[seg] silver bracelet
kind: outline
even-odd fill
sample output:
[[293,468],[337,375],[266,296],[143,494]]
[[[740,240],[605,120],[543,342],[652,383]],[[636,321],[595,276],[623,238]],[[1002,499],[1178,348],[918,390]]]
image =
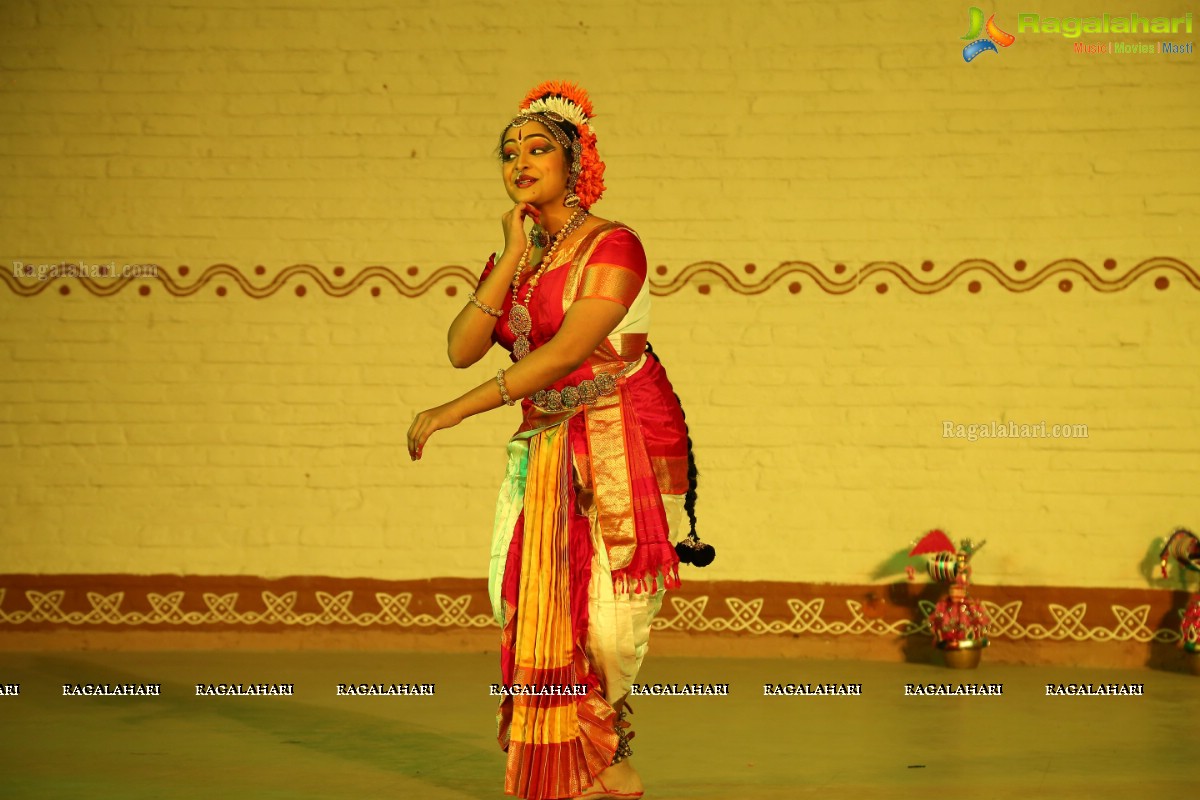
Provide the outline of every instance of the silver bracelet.
[[497,310],[481,302],[472,291],[468,296],[469,301],[472,303],[486,314],[490,316],[498,318],[502,316],[502,311]]
[[497,372],[496,378],[502,399],[505,404],[510,406],[515,405],[515,401],[511,400],[504,382],[505,371],[502,369]]

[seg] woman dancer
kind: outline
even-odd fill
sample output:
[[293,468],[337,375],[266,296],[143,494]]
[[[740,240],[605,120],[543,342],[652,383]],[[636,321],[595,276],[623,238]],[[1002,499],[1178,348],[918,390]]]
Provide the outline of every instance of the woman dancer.
[[[650,302],[646,258],[639,239],[628,227],[589,214],[605,188],[588,95],[571,83],[549,82],[532,89],[502,133],[499,152],[505,188],[514,205],[503,217],[504,250],[498,259],[493,255],[448,334],[449,361],[460,369],[478,362],[496,342],[510,352],[514,365],[461,397],[417,415],[408,431],[409,456],[419,460],[430,435],[471,415],[521,401],[523,421],[508,445],[507,470],[497,503],[488,591],[501,629],[501,671],[507,691],[498,713],[499,742],[507,754],[505,793],[528,799],[641,797],[644,787],[630,760],[626,699],[647,650],[650,625],[667,588],[678,586],[678,558],[673,548],[683,510],[694,522],[695,474],[683,411],[664,370],[647,341]],[[535,223],[526,236],[525,219]]]

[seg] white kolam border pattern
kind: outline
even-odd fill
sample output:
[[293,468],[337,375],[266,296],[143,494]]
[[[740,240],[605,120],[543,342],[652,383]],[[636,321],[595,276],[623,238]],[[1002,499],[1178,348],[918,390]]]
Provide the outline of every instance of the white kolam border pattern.
[[[144,593],[149,611],[125,610],[127,592],[85,592],[89,608],[78,610],[64,608],[67,589],[23,591],[29,608],[7,609],[8,589],[0,586],[0,631],[50,626],[124,628],[234,626],[240,628],[338,626],[362,628],[441,629],[480,629],[496,626],[491,614],[470,611],[478,595],[431,592],[435,614],[413,610],[414,592],[373,592],[373,609],[358,612],[351,608],[356,590],[333,592],[312,590],[317,611],[297,610],[301,590],[278,593],[266,591],[199,592],[203,610],[184,610],[185,591]],[[868,617],[861,601],[844,600],[848,619],[826,619],[826,598],[787,598],[790,618],[764,619],[765,598],[724,597],[728,615],[710,615],[711,597],[703,595],[694,597],[670,597],[653,625],[653,630],[697,634],[722,634],[910,637],[929,634],[928,618],[935,604],[926,600],[917,601],[921,619],[891,621]],[[1110,624],[1087,624],[1088,604],[1046,604],[1052,624],[1020,621],[1024,601],[1000,603],[981,601],[991,620],[989,637],[1015,640],[1097,642],[1175,643],[1181,640],[1179,630],[1151,627],[1149,603],[1135,606],[1109,605],[1112,618]],[[258,603],[242,596],[257,594]]]

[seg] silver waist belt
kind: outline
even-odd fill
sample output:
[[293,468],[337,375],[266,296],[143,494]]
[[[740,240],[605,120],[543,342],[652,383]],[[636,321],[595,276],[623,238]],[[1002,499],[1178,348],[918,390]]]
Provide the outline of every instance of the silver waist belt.
[[537,391],[530,398],[535,405],[552,412],[573,409],[580,405],[585,405],[595,402],[599,397],[613,394],[617,388],[617,379],[631,373],[645,361],[644,354],[639,360],[630,363],[617,374],[601,373],[594,378],[585,380],[574,386],[568,386],[561,390],[547,389]]

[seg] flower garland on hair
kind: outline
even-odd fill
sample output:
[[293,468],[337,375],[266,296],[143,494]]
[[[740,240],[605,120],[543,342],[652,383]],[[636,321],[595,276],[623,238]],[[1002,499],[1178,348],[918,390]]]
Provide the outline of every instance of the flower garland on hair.
[[603,181],[605,166],[598,153],[596,136],[591,121],[594,111],[586,91],[575,84],[561,81],[546,81],[530,91],[522,102],[519,110],[533,112],[555,112],[577,128],[581,148],[580,161],[581,169],[573,190],[578,197],[583,208],[588,208],[600,199],[606,187]]

